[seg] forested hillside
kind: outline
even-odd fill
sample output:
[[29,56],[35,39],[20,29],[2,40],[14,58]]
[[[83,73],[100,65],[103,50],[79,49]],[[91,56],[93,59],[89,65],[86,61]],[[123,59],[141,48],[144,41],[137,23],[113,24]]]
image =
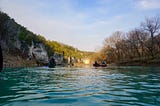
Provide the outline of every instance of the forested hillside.
[[[18,56],[17,58],[21,58],[25,60],[29,59],[32,60],[36,61],[34,58],[34,56],[29,56],[33,54],[30,53],[31,46],[33,48],[41,46],[43,52],[47,52],[46,58],[52,56],[55,52],[60,54],[64,53],[65,57],[72,57],[81,58],[85,56],[86,52],[81,51],[76,48],[54,41],[46,40],[42,35],[38,35],[33,33],[23,26],[16,23],[14,19],[10,18],[6,13],[0,11],[0,43],[2,47],[4,56],[4,58],[9,58],[9,59],[13,57]],[[9,61],[5,60],[5,64],[6,63]],[[6,56],[8,55],[9,57]]]
[[110,63],[117,63],[123,65],[148,65],[150,64],[155,65],[159,65],[160,63],[160,16],[156,16],[154,17],[146,18],[140,25],[140,26],[130,31],[125,33],[126,32],[117,31],[105,39],[103,47],[100,52],[97,53],[95,57],[95,60],[105,60],[109,62]]

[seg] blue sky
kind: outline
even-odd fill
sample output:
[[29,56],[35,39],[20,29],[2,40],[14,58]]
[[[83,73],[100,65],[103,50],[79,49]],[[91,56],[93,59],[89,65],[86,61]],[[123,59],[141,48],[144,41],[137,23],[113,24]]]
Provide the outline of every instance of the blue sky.
[[109,36],[115,31],[121,31],[126,32],[131,30],[139,26],[142,21],[144,21],[145,17],[152,17],[160,14],[160,0],[0,0],[0,9],[8,14],[13,18],[20,24],[26,27],[30,30],[37,34],[39,34],[45,37],[49,40],[53,40],[73,46],[81,50],[85,50],[90,51],[98,50],[103,44],[104,39]]

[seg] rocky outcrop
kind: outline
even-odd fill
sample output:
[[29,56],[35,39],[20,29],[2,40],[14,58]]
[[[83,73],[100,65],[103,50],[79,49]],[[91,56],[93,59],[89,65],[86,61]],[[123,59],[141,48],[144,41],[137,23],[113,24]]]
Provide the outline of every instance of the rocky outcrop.
[[[10,63],[10,65],[12,61],[10,61],[10,62],[6,59],[8,59],[8,56],[7,55],[8,53],[10,58],[15,57],[19,57],[25,60],[30,60],[30,61],[34,60],[39,64],[47,64],[48,62],[48,56],[47,51],[45,47],[45,44],[40,40],[36,34],[34,34],[26,29],[26,28],[18,24],[6,14],[2,12],[0,12],[0,44],[2,48],[4,54],[5,54],[4,58],[5,62],[6,65],[8,61]],[[30,63],[32,63],[31,61]],[[14,65],[14,62],[13,63]]]
[[34,45],[32,42],[32,46],[29,48],[29,52],[28,56],[29,54],[29,58],[35,58],[37,62],[37,63],[44,64],[48,64],[48,57],[47,52],[42,44],[40,44]]
[[[89,53],[85,52],[78,50],[75,48],[71,46],[66,45],[55,41],[46,40],[43,36],[35,34],[24,27],[15,22],[14,19],[12,19],[6,14],[0,11],[0,44],[3,50],[4,56],[4,64],[8,65],[8,63],[13,65],[10,66],[17,66],[18,63],[20,66],[25,65],[23,66],[30,65],[29,66],[36,63],[41,64],[48,64],[48,57],[54,57],[58,65],[59,64],[66,64],[74,62],[75,61],[71,58],[69,58],[69,62],[67,59],[68,57],[83,58],[81,57]],[[15,63],[14,60],[17,60]]]
[[61,65],[64,64],[64,54],[60,54],[55,52],[53,56],[52,56],[55,60],[57,65]]

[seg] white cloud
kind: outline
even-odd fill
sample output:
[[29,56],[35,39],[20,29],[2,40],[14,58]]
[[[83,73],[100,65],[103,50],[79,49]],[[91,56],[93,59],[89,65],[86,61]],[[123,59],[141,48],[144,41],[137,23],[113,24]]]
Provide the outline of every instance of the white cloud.
[[[140,22],[136,20],[143,20],[143,17],[144,13],[140,13],[135,15],[133,12],[131,16],[129,16],[125,14],[117,14],[113,16],[109,13],[107,3],[113,1],[112,0],[108,1],[109,0],[101,0],[105,2],[106,2],[106,5],[102,4],[100,4],[94,8],[90,9],[86,11],[80,11],[82,10],[77,11],[77,7],[71,3],[71,0],[48,0],[48,3],[43,0],[9,0],[0,0],[0,6],[3,11],[7,13],[19,23],[35,33],[40,34],[44,36],[48,39],[51,40],[55,40],[78,48],[82,50],[92,50],[92,51],[97,47],[101,46],[104,39],[112,33],[117,30],[126,31],[131,28],[134,28],[135,23],[139,23]],[[137,2],[140,4],[144,0],[142,0]],[[139,17],[141,15],[140,14],[143,16]]]
[[[17,0],[17,2],[12,2],[8,0],[2,0],[0,3],[1,3],[0,7],[2,7],[2,11],[3,11],[7,13],[13,18],[15,19],[15,21],[22,25],[26,27],[30,30],[37,34],[40,34],[44,36],[48,39],[50,40],[54,40],[70,45],[74,46],[82,50],[89,50],[93,51],[98,45],[101,45],[103,38],[99,36],[103,34],[106,31],[102,31],[101,24],[102,23],[87,23],[85,22],[88,17],[88,14],[74,11],[75,10],[71,8],[73,7],[69,7],[68,2],[66,5],[64,10],[69,12],[69,15],[71,15],[71,17],[69,17],[65,15],[63,15],[67,17],[59,17],[59,19],[56,17],[49,17],[44,15],[39,12],[41,11],[37,11],[38,7],[36,6],[30,5],[26,5],[22,3]],[[56,14],[54,15],[58,15],[60,14]],[[35,5],[40,5],[38,4],[37,4]],[[45,5],[42,6],[45,7]]]
[[160,0],[137,0],[136,4],[136,8],[137,7],[141,9],[147,9],[145,10],[150,9],[160,9]]

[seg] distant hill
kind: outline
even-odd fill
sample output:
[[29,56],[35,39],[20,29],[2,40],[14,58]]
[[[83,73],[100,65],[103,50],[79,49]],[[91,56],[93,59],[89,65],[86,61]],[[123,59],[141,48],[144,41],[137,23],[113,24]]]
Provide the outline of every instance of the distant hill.
[[[78,49],[71,46],[54,41],[46,40],[43,36],[35,34],[23,26],[15,22],[15,20],[11,18],[5,13],[1,11],[0,12],[0,44],[3,50],[4,58],[4,64],[6,64],[10,63],[14,65],[15,64],[11,61],[16,59],[17,60],[17,64],[22,65],[28,64],[32,64],[32,65],[37,63],[37,61],[39,62],[46,63],[51,56],[55,53],[61,54],[63,53],[66,58],[71,57],[75,57],[78,59],[80,59],[86,56],[88,56],[88,54],[92,54],[92,52],[87,52],[78,50]],[[39,58],[35,58],[34,54],[35,55],[40,55]],[[27,62],[26,63],[27,60],[31,60]]]

